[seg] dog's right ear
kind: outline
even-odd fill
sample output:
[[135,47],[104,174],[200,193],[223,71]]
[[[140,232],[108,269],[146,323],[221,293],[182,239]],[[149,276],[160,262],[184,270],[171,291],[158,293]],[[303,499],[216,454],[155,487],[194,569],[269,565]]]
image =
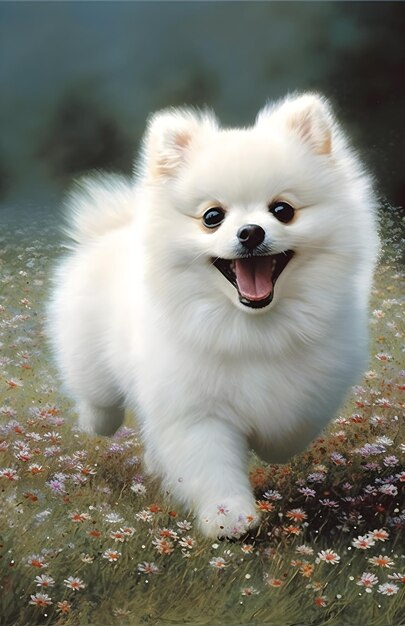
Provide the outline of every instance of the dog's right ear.
[[146,176],[151,179],[174,177],[181,166],[186,160],[192,147],[204,133],[215,131],[219,127],[213,114],[206,112],[202,113],[191,109],[168,109],[154,114],[149,121],[143,142],[143,166]]

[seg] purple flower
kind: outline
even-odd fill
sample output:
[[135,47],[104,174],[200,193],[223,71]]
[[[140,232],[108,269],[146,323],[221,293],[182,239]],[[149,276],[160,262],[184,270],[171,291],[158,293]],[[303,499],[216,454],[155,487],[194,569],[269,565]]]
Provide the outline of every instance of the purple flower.
[[387,467],[391,467],[395,466],[399,464],[399,460],[395,455],[391,455],[386,457],[383,459],[383,464]]
[[342,454],[335,452],[333,453],[332,453],[330,459],[331,457],[332,462],[337,465],[346,465],[347,461],[347,460]]
[[339,508],[339,505],[337,501],[328,499],[322,499],[324,500],[319,500],[320,504],[329,508]]
[[320,472],[316,472],[309,474],[307,478],[308,482],[313,482],[311,483],[318,482],[322,482],[324,481],[326,477],[324,473]]
[[315,490],[312,489],[308,487],[302,487],[298,489],[298,491],[307,497],[315,497],[316,493]]
[[108,448],[108,452],[111,453],[122,453],[125,451],[125,447],[123,445],[116,443],[112,443]]
[[62,494],[66,493],[65,487],[65,483],[63,481],[56,479],[58,478],[55,478],[51,479],[46,483],[51,489],[55,494]]
[[353,452],[361,455],[362,456],[369,456],[381,454],[385,452],[385,448],[383,445],[379,444],[374,444],[366,443],[363,447],[355,449]]

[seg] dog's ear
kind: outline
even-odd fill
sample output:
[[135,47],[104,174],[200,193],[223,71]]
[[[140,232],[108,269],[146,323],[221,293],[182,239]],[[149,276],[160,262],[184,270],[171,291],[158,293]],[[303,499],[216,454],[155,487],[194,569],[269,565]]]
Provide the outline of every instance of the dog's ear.
[[218,127],[214,115],[208,112],[201,113],[190,109],[168,109],[155,114],[150,118],[144,138],[143,145],[143,164],[146,175],[151,178],[163,177],[168,178],[175,176],[178,169],[186,160],[193,145],[201,138],[203,133],[212,132]]
[[316,154],[325,155],[329,155],[332,151],[332,139],[334,124],[334,119],[326,99],[316,94],[306,94],[296,97],[290,97],[284,100],[281,104],[271,107],[266,107],[258,114],[257,121],[258,126],[264,125],[268,123],[286,128],[296,133],[305,143],[309,144]]

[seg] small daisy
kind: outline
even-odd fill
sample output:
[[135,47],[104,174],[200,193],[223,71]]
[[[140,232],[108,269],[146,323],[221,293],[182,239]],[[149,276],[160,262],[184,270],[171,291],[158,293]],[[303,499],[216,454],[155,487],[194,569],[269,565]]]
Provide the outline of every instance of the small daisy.
[[34,464],[30,464],[27,470],[27,471],[33,475],[39,474],[40,473],[44,470],[43,466],[35,463]]
[[65,601],[58,602],[57,605],[57,611],[62,614],[67,614],[69,613],[71,608],[71,604],[68,601],[64,600]]
[[395,496],[398,494],[398,490],[396,486],[388,484],[384,484],[379,487],[379,491],[384,494],[387,495]]
[[300,570],[299,570],[302,576],[310,578],[312,575],[314,571],[315,567],[313,564],[305,562],[301,565]]
[[141,496],[146,495],[147,491],[146,487],[142,484],[138,482],[135,482],[131,485],[130,490],[137,494]]
[[386,583],[379,586],[377,590],[379,594],[380,592],[381,594],[390,596],[395,594],[398,593],[399,589],[398,585],[397,585],[393,583]]
[[338,564],[340,560],[340,556],[337,553],[330,549],[319,551],[316,561],[318,564],[321,560],[332,565]]
[[52,601],[50,597],[46,594],[38,592],[34,595],[30,595],[31,599],[29,602],[30,605],[34,605],[38,607],[46,607],[52,604]]
[[104,516],[105,521],[108,523],[114,523],[118,524],[123,522],[124,521],[122,517],[118,514],[114,512],[110,512]]
[[65,586],[70,589],[77,591],[86,587],[85,583],[80,579],[80,578],[71,576],[64,580],[64,582]]
[[155,538],[152,542],[152,543],[155,547],[156,551],[160,554],[169,555],[174,551],[174,546],[171,540],[170,539],[162,538]]
[[333,453],[332,453],[330,458],[335,465],[345,465],[347,464],[347,460],[342,454],[335,452]]
[[217,569],[224,569],[229,564],[221,557],[218,557],[211,559],[209,563],[210,566]]
[[110,538],[114,539],[117,542],[123,542],[127,539],[126,538],[125,534],[121,531],[112,531],[110,534]]
[[379,567],[389,568],[393,566],[394,565],[394,561],[388,557],[383,555],[378,555],[380,556],[375,556],[368,559],[369,562],[373,565]]
[[378,579],[376,575],[372,573],[364,572],[359,579],[356,584],[367,588],[371,588],[378,583]]
[[20,477],[18,475],[16,470],[12,468],[3,468],[5,469],[0,469],[0,478],[5,478],[11,481],[14,481],[19,480]]
[[259,594],[259,590],[258,592],[254,587],[246,587],[241,589],[241,594],[244,596],[250,596]]
[[299,508],[295,508],[297,509],[292,509],[287,512],[286,515],[288,518],[296,522],[304,521],[308,517],[306,512],[303,509]]
[[254,550],[254,546],[251,544],[242,544],[241,547],[242,552],[246,554],[252,554]]
[[375,443],[380,445],[387,446],[392,446],[394,443],[393,439],[388,437],[384,435],[385,436],[380,436],[376,438]]
[[298,489],[298,491],[307,497],[315,497],[316,493],[315,490],[312,489],[307,487],[302,487]]
[[158,567],[152,562],[142,562],[137,565],[137,568],[138,572],[148,574],[156,574],[160,571]]
[[86,520],[92,519],[91,518],[91,516],[89,514],[85,513],[80,513],[74,512],[69,514],[70,520],[76,523],[80,523]]
[[376,358],[380,361],[384,362],[388,362],[392,360],[392,356],[386,353],[379,353],[375,355],[375,359]]
[[35,567],[40,569],[48,567],[48,565],[45,561],[44,557],[41,555],[32,555],[27,558],[26,564],[29,566]]
[[188,549],[192,549],[195,545],[195,539],[190,536],[185,536],[179,540],[179,545],[183,547]]
[[270,500],[276,501],[277,500],[281,500],[282,498],[281,494],[278,491],[274,490],[267,490],[263,495],[264,498]]
[[284,532],[287,534],[295,535],[299,535],[301,532],[301,528],[297,526],[293,525],[290,525],[286,527],[283,527]]
[[301,545],[296,548],[296,552],[301,555],[309,556],[313,554],[314,552],[313,548],[304,544],[302,545]]
[[275,506],[273,503],[265,500],[258,500],[256,503],[257,510],[261,511],[270,512],[274,510]]
[[331,508],[339,508],[339,505],[337,501],[326,498],[327,499],[323,499],[319,500],[320,504],[323,506],[325,506]]
[[162,538],[167,538],[175,540],[177,540],[178,536],[178,534],[177,532],[167,528],[163,528],[159,530],[159,536]]
[[111,549],[108,549],[103,552],[102,557],[106,559],[110,562],[116,562],[121,557],[121,553],[115,550]]
[[389,533],[384,529],[376,529],[375,531],[374,529],[370,535],[375,541],[386,541],[389,537]]
[[192,525],[189,521],[185,520],[184,521],[180,521],[176,523],[177,527],[182,531],[190,531],[192,527]]
[[36,585],[42,587],[50,587],[54,586],[55,582],[55,580],[50,576],[48,576],[44,574],[37,576],[35,578]]
[[375,545],[374,537],[367,535],[364,536],[360,536],[355,539],[353,539],[352,544],[355,548],[365,550]]
[[394,580],[401,583],[405,584],[405,573],[394,573],[390,575],[388,575],[388,577],[390,580]]
[[153,518],[151,511],[147,510],[143,510],[135,514],[135,518],[140,521],[149,522],[151,522]]

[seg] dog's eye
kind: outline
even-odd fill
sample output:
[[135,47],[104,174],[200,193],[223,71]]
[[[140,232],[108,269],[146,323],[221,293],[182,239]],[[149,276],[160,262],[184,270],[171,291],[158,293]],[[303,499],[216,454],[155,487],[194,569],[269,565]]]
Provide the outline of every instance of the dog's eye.
[[203,216],[203,222],[206,227],[211,229],[215,228],[221,224],[225,217],[225,211],[220,207],[212,207],[205,212]]
[[270,212],[282,223],[288,223],[293,219],[295,212],[294,208],[286,202],[281,202],[277,201],[272,204],[269,207]]

